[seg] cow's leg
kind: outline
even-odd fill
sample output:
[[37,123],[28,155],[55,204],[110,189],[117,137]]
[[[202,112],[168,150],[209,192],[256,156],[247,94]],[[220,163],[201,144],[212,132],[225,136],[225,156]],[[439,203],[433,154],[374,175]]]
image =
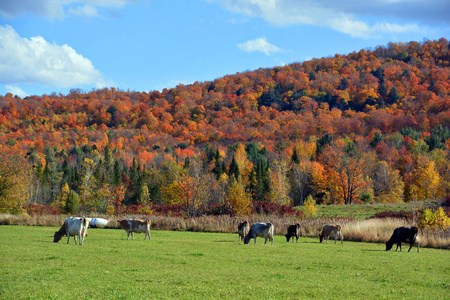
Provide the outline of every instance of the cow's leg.
[[335,241],[335,245],[337,241],[337,233],[335,232],[333,232],[334,237]]
[[131,232],[127,231],[127,240],[129,240],[129,237],[130,233]]
[[296,241],[298,244],[298,241],[299,237],[297,235],[296,237]]
[[328,236],[326,234],[325,239],[326,239],[326,243],[328,243]]
[[79,237],[78,241],[79,239],[79,245],[82,245],[83,244],[83,240],[81,232],[80,231],[78,237]]
[[408,252],[410,252],[410,251],[413,246],[413,244],[411,242]]
[[134,232],[131,232],[132,239],[134,240],[135,239],[134,236]]
[[256,246],[257,242],[257,237],[255,235],[254,239],[254,243]]

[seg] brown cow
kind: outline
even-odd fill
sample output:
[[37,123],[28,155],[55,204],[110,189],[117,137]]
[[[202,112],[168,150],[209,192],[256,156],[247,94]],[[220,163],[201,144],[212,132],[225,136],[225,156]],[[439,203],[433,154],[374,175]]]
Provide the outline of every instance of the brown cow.
[[336,243],[338,234],[340,236],[341,242],[342,244],[343,242],[343,236],[341,232],[341,226],[339,225],[326,225],[324,226],[323,227],[322,232],[319,237],[320,239],[320,243],[322,243],[324,238],[326,239],[326,243],[328,243],[328,238],[330,234],[333,234],[335,239],[335,245]]
[[298,223],[294,225],[289,225],[287,229],[287,233],[285,236],[287,240],[288,243],[291,237],[292,237],[292,242],[294,242],[294,236],[296,239],[297,244],[298,242],[299,237],[301,234],[301,227],[299,223]]
[[144,241],[148,235],[148,237],[149,241],[151,239],[150,234],[150,228],[151,222],[150,220],[128,219],[123,219],[118,221],[123,229],[127,232],[127,240],[129,240],[129,236],[131,232],[132,238],[134,241],[134,232],[137,233],[145,233]]
[[239,224],[238,229],[239,241],[243,240],[244,238],[248,233],[250,229],[250,225],[249,224],[246,220]]

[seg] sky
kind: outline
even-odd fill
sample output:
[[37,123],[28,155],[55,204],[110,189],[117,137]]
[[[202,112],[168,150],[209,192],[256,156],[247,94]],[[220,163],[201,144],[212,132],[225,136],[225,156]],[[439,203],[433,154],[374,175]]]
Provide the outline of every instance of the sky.
[[373,49],[378,46],[387,46],[389,42],[402,42],[450,39],[450,0],[373,0],[369,1],[353,0],[0,0],[0,95],[11,93],[22,98],[31,95],[69,94],[71,89],[80,89],[87,92],[97,89],[114,87],[126,91],[146,92],[212,80],[236,73],[306,61],[314,58],[331,57],[337,54],[346,54],[363,49]]

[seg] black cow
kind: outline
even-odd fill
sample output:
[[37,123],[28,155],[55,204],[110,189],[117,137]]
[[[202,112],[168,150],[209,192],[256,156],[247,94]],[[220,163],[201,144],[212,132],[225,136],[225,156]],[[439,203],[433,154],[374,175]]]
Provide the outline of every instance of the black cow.
[[297,244],[298,242],[299,237],[301,234],[301,227],[298,223],[294,225],[289,225],[287,229],[287,233],[285,236],[287,240],[287,242],[289,242],[291,237],[292,237],[292,242],[294,242],[294,236],[296,239]]
[[417,242],[417,250],[419,253],[419,240],[417,236],[418,232],[418,228],[416,227],[399,227],[394,230],[394,231],[391,237],[386,243],[386,251],[389,251],[392,247],[395,242],[397,245],[397,247],[395,251],[397,251],[400,246],[400,251],[402,251],[401,243],[404,242],[409,241],[410,245],[408,252],[410,252],[411,248],[412,248],[414,243]]

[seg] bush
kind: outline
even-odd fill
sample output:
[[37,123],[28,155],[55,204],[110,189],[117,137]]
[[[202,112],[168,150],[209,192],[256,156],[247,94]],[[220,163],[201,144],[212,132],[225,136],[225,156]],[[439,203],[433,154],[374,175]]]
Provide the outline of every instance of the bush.
[[254,201],[253,204],[253,213],[259,214],[285,216],[294,216],[303,217],[303,212],[297,209],[293,208],[293,206],[291,205],[283,205],[272,202],[266,200],[264,201]]
[[313,195],[308,195],[308,196],[305,202],[304,201],[304,206],[303,210],[305,217],[313,217],[317,215],[317,211],[318,209],[316,205],[316,203],[312,196]]
[[370,202],[372,199],[372,195],[367,193],[365,193],[361,195],[360,198],[361,201],[366,204],[370,203]]
[[71,213],[76,213],[79,211],[80,207],[80,201],[79,197],[77,193],[71,190],[68,195],[65,208],[65,212],[70,214]]
[[184,211],[183,210],[183,206],[178,204],[169,205],[163,204],[164,205],[159,205],[151,203],[152,204],[137,204],[126,206],[119,206],[115,207],[115,214],[118,215],[153,215],[174,216],[183,216]]
[[52,206],[35,204],[30,204],[24,207],[24,209],[28,215],[33,216],[52,215],[60,215],[61,213],[60,209],[56,207]]
[[399,211],[388,211],[376,213],[374,217],[370,217],[373,218],[399,218],[403,219],[408,220],[408,221],[413,220],[414,216],[412,212],[401,210]]
[[418,225],[420,228],[430,228],[435,230],[437,229],[441,229],[443,230],[449,227],[450,227],[450,218],[447,217],[442,207],[439,207],[434,213],[429,209],[425,209],[422,214],[419,220]]

